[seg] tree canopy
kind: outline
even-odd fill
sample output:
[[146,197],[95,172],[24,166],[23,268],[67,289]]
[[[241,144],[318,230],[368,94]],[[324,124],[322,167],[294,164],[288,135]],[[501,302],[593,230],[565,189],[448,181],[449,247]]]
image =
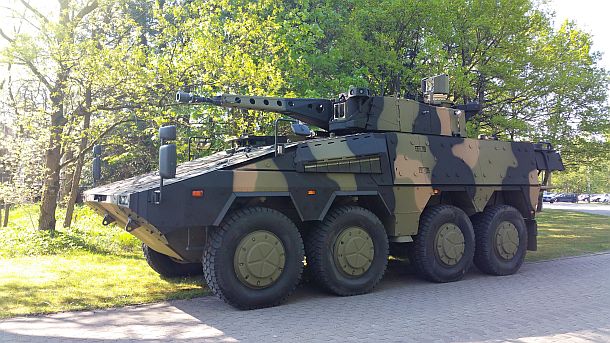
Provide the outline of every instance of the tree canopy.
[[[177,123],[182,135],[208,136],[213,148],[222,148],[227,137],[250,133],[268,133],[276,116],[254,111],[228,111],[210,108],[177,107],[173,103],[173,92],[186,86],[207,95],[222,92],[268,95],[332,98],[352,85],[367,87],[377,94],[417,98],[421,78],[443,72],[451,76],[451,99],[457,103],[480,102],[484,110],[469,122],[469,135],[494,134],[504,139],[548,141],[561,150],[569,170],[558,176],[557,183],[569,191],[609,191],[610,119],[608,108],[608,72],[599,65],[600,54],[592,50],[592,37],[569,20],[554,30],[552,12],[536,0],[428,0],[349,0],[341,2],[322,0],[156,0],[57,0],[51,13],[43,12],[30,0],[12,0],[0,10],[21,23],[13,29],[2,28],[0,39],[7,44],[1,53],[5,75],[0,81],[2,119],[14,139],[2,140],[0,162],[4,174],[11,175],[12,183],[2,183],[0,197],[20,202],[26,198],[17,194],[38,194],[42,201],[41,228],[53,228],[57,198],[72,206],[79,187],[91,184],[85,157],[95,143],[105,146],[106,180],[115,180],[154,169],[157,143],[153,133],[160,124]],[[576,181],[584,172],[591,181],[585,186]],[[182,159],[186,159],[184,139],[179,145]]]

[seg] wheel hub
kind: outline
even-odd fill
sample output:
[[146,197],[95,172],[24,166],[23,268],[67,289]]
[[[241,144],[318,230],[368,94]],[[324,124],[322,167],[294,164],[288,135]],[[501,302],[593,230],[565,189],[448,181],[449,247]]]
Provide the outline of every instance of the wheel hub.
[[273,284],[280,277],[285,265],[285,249],[280,239],[274,233],[264,230],[259,230],[250,233],[243,238],[237,246],[234,257],[234,269],[239,280],[247,286],[257,288],[264,288]]
[[517,253],[520,241],[517,228],[511,222],[505,221],[499,224],[496,231],[495,239],[496,243],[495,245],[499,256],[506,260],[512,259]]
[[334,251],[335,261],[340,271],[349,276],[359,276],[365,273],[371,266],[374,256],[374,244],[369,234],[363,229],[359,227],[348,227],[339,234],[334,245]]
[[463,234],[459,227],[452,223],[444,223],[439,229],[435,238],[435,244],[437,255],[443,263],[449,266],[454,266],[459,262],[464,254],[465,246],[465,242]]

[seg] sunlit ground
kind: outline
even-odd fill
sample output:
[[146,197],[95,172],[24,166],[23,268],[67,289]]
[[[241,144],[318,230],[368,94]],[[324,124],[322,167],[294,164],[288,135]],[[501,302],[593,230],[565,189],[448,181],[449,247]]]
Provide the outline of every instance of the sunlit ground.
[[202,278],[164,279],[154,272],[142,258],[119,257],[80,252],[66,256],[37,256],[0,259],[0,318],[37,313],[46,313],[97,308],[104,308],[174,299],[190,298],[204,295],[208,293]]
[[[164,279],[150,269],[145,260],[138,254],[124,255],[102,254],[78,250],[58,255],[0,257],[0,318],[31,314],[114,307],[176,299],[191,298],[209,294],[202,278]],[[535,261],[605,251],[610,251],[610,218],[604,216],[557,210],[546,210],[538,216],[539,229],[538,252],[528,252],[527,261]]]
[[606,251],[610,251],[610,217],[606,216],[590,214],[578,212],[545,209],[542,213],[538,214],[538,251],[532,252],[528,252],[527,261],[534,261]]

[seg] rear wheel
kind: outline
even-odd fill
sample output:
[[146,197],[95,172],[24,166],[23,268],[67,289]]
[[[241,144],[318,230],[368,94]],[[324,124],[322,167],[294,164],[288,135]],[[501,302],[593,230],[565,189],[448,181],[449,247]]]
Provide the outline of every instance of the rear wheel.
[[274,306],[280,304],[293,292],[300,280],[303,267],[304,252],[302,239],[296,226],[287,216],[275,210],[262,207],[255,207],[239,210],[231,214],[219,227],[212,231],[203,256],[203,266],[205,279],[211,290],[228,304],[241,309],[253,309]]
[[415,236],[411,254],[412,261],[420,275],[426,279],[435,282],[448,282],[461,280],[471,266],[475,248],[475,240],[472,225],[467,215],[459,208],[448,205],[437,205],[425,209],[420,218],[418,234]]
[[316,283],[332,293],[343,296],[361,294],[369,292],[376,286],[383,276],[387,266],[388,258],[388,239],[383,225],[379,219],[370,211],[358,206],[342,206],[331,211],[320,225],[308,234],[308,239],[306,243],[308,267]]
[[202,263],[179,263],[168,256],[155,251],[145,244],[142,244],[142,249],[147,262],[151,268],[164,277],[182,277],[202,274]]
[[503,205],[488,208],[482,213],[473,218],[473,223],[476,236],[476,247],[474,261],[475,265],[484,273],[495,275],[508,275],[513,274],[519,269],[523,262],[525,257],[527,246],[527,231],[525,223],[521,214],[518,210],[510,206]]

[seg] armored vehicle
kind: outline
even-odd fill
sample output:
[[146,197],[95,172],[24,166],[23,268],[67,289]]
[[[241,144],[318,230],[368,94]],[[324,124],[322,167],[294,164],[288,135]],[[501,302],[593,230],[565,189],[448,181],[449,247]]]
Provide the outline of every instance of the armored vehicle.
[[[369,293],[384,275],[390,254],[407,257],[423,278],[435,282],[449,282],[461,279],[473,263],[483,272],[494,275],[514,274],[520,268],[527,250],[535,250],[537,245],[536,210],[552,171],[564,169],[560,155],[547,143],[505,142],[492,138],[471,139],[466,136],[466,120],[480,109],[475,104],[454,105],[447,100],[449,84],[447,74],[422,80],[423,101],[384,96],[374,96],[368,89],[352,87],[335,100],[228,95],[204,97],[184,92],[177,93],[178,102],[281,113],[293,119],[278,119],[274,137],[248,137],[237,141],[233,149],[176,165],[176,146],[167,142],[176,138],[175,127],[161,127],[160,171],[94,188],[86,192],[86,202],[104,216],[104,223],[116,222],[142,241],[144,252],[151,267],[163,276],[177,276],[202,271],[209,288],[226,302],[240,309],[251,309],[277,305],[289,296],[300,281],[304,268],[315,282],[331,293],[343,296]],[[278,134],[278,125],[289,120],[295,134],[307,137],[296,142]],[[306,124],[320,128],[315,137]]]

